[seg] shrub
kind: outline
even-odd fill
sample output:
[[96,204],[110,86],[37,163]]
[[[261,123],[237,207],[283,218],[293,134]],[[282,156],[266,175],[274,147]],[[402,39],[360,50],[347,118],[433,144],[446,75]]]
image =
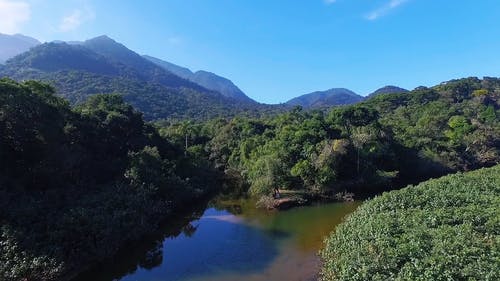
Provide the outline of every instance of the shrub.
[[326,248],[320,252],[323,261],[322,280],[500,280],[500,165],[495,167],[462,174],[461,173],[427,181],[415,186],[410,186],[401,190],[389,192],[368,201],[346,219],[326,241]]

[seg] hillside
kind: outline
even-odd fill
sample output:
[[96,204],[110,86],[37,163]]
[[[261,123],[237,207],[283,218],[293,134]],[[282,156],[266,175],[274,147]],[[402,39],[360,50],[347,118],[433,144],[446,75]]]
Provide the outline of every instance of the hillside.
[[217,117],[225,117],[246,112],[252,115],[263,114],[268,111],[282,110],[281,107],[275,107],[245,102],[226,97],[217,92],[205,88],[195,83],[182,78],[143,58],[124,46],[105,36],[101,36],[84,42],[80,44],[48,43],[37,46],[28,51],[13,58],[0,70],[0,76],[5,76],[18,80],[35,79],[49,82],[55,86],[59,95],[63,96],[73,103],[83,102],[90,95],[101,93],[119,93],[136,108],[144,113],[145,118],[149,120],[158,119],[207,119]]
[[289,100],[286,104],[293,106],[301,106],[304,108],[322,108],[334,106],[343,105],[353,104],[362,101],[363,97],[347,89],[343,88],[334,88],[329,90],[323,91],[319,91],[303,95]]
[[145,55],[144,54],[144,58],[173,73],[176,75],[185,79],[189,79],[193,74],[193,73],[190,69],[171,63],[151,56]]
[[237,99],[235,100],[252,103],[257,103],[251,99],[242,92],[233,82],[228,79],[207,71],[198,71],[194,73],[187,68],[176,65],[151,56],[142,56],[152,62],[177,75],[183,78],[191,81],[208,89],[218,92],[227,97]]
[[154,83],[158,83],[168,87],[181,87],[193,89],[202,92],[206,92],[206,89],[198,85],[180,77],[168,71],[145,59],[141,56],[121,44],[106,36],[101,36],[84,41],[81,45],[89,49],[113,62],[121,64],[135,71],[133,78],[138,78],[142,80]]
[[69,70],[90,72],[96,74],[116,76],[121,75],[127,75],[127,70],[119,65],[111,62],[104,57],[95,53],[88,49],[81,46],[72,46],[65,43],[45,43],[19,55],[12,59],[6,64],[6,68],[13,71],[13,74],[29,70],[43,72],[53,72]]
[[24,52],[29,50],[30,48],[40,44],[38,40],[21,34],[9,35],[0,33],[0,64],[17,55]]

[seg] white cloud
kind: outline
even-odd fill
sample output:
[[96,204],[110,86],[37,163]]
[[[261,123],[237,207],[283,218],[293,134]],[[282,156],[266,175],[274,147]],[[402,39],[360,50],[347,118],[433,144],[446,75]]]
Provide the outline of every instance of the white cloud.
[[410,0],[390,0],[389,2],[373,11],[369,13],[366,17],[367,20],[375,20],[387,14],[392,10],[396,8],[409,1]]
[[96,17],[94,11],[89,7],[87,6],[82,9],[77,9],[72,12],[68,15],[63,17],[57,29],[61,32],[67,32],[72,31],[76,29],[82,25],[84,23],[92,20]]
[[5,33],[11,34],[15,33],[20,32],[22,24],[30,20],[31,16],[31,7],[27,2],[6,0],[0,0],[0,32]]

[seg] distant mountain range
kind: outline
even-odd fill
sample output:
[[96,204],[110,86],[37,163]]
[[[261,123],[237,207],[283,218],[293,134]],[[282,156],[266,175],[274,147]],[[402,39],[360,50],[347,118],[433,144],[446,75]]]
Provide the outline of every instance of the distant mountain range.
[[227,97],[236,99],[238,100],[254,103],[256,102],[244,94],[233,82],[226,78],[217,75],[213,73],[201,70],[193,73],[190,69],[183,67],[177,65],[157,58],[145,55],[143,57],[150,61],[179,76],[183,78],[191,81],[206,88],[211,90],[216,91]]
[[394,86],[385,86],[364,97],[348,89],[342,88],[335,88],[324,91],[318,91],[300,96],[287,101],[286,104],[292,106],[300,106],[306,109],[313,109],[328,108],[328,107],[345,105],[354,104],[370,98],[374,96],[382,94],[401,93],[406,93],[408,90]]
[[[128,102],[144,113],[146,119],[182,119],[186,118],[203,119],[233,116],[237,114],[245,114],[253,116],[275,112],[280,112],[298,105],[306,109],[314,109],[358,103],[366,98],[344,88],[335,88],[325,91],[320,91],[300,96],[280,105],[271,105],[259,104],[250,98],[228,79],[207,71],[193,72],[189,69],[151,56],[141,56],[123,45],[106,36],[101,36],[85,41],[74,41],[70,42],[56,41],[42,44],[36,39],[22,35],[0,35],[0,54],[5,54],[5,65],[0,64],[0,77],[6,76],[16,80],[36,79],[49,82],[56,87],[58,93],[73,103],[83,102],[89,95],[100,93],[121,93]],[[384,93],[396,93],[407,92],[407,90],[393,86],[386,86],[367,96],[367,98]]]
[[0,63],[4,63],[10,58],[27,51],[32,47],[41,44],[38,40],[21,34],[9,35],[0,33]]

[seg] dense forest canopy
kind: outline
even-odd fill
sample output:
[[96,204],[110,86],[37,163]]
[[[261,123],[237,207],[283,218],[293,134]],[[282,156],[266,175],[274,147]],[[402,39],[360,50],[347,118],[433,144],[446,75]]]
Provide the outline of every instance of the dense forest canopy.
[[138,238],[156,228],[160,219],[209,192],[217,177],[201,159],[194,160],[184,153],[182,148],[161,137],[153,126],[144,122],[141,114],[124,102],[120,95],[94,95],[78,107],[72,108],[67,101],[54,95],[54,89],[47,85],[32,81],[18,83],[8,79],[0,79],[0,275],[2,280],[52,280],[79,270],[98,260],[113,255],[124,242]]
[[136,239],[156,228],[160,218],[166,217],[221,186],[268,200],[276,188],[296,190],[310,196],[329,196],[341,192],[351,192],[357,195],[373,194],[455,171],[465,171],[498,164],[500,159],[500,78],[467,78],[447,82],[430,88],[421,87],[407,93],[382,94],[355,105],[308,111],[298,107],[280,114],[263,114],[258,118],[240,115],[234,118],[216,118],[205,122],[164,120],[153,124],[145,122],[142,114],[124,101],[126,94],[91,95],[76,106],[56,95],[53,86],[34,81],[18,82],[8,79],[0,79],[0,275],[7,280],[31,279],[54,280],[114,254],[125,242]]
[[500,78],[468,78],[447,82],[431,88],[420,87],[408,93],[382,94],[356,105],[333,108],[329,111],[305,111],[298,107],[286,113],[262,118],[239,118],[214,120],[203,124],[186,122],[171,125],[163,128],[161,133],[180,144],[184,142],[184,135],[188,136],[192,149],[198,151],[201,157],[208,157],[219,168],[229,173],[236,171],[250,186],[250,193],[258,195],[269,195],[273,187],[308,190],[312,192],[328,192],[351,191],[358,193],[368,193],[395,187],[460,170],[469,170],[496,164],[500,161]]

